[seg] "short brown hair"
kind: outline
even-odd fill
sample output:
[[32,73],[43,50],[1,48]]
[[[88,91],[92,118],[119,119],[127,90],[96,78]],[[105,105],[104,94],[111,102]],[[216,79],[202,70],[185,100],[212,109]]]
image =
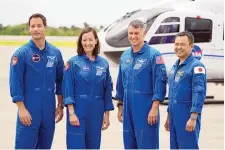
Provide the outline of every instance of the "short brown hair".
[[47,21],[45,16],[39,13],[36,13],[31,16],[30,17],[28,22],[28,26],[30,26],[30,22],[32,18],[41,18],[44,26],[46,27],[47,25]]
[[84,50],[83,46],[82,45],[82,38],[83,34],[91,32],[93,33],[96,40],[97,40],[97,44],[96,44],[92,54],[93,56],[97,56],[99,54],[100,50],[100,45],[97,33],[95,29],[90,27],[87,27],[83,29],[80,34],[78,38],[77,45],[77,51],[78,55],[83,55],[85,53]]
[[192,33],[187,31],[184,31],[179,33],[175,36],[175,40],[178,36],[187,36],[189,43],[189,44],[193,44],[194,42],[194,37]]

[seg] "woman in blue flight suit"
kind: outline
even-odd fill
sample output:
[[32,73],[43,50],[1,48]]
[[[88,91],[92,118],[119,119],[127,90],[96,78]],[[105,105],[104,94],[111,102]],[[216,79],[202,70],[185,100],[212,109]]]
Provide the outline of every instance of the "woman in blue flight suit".
[[109,125],[109,111],[114,109],[112,102],[112,84],[109,69],[109,65],[107,61],[103,58],[98,55],[100,46],[96,31],[93,28],[87,27],[81,33],[78,39],[77,50],[78,55],[71,58],[67,63],[65,67],[65,73],[63,81],[63,89],[64,103],[67,108],[67,149],[73,149],[77,148],[82,149],[100,149],[101,137],[101,130],[107,129]]

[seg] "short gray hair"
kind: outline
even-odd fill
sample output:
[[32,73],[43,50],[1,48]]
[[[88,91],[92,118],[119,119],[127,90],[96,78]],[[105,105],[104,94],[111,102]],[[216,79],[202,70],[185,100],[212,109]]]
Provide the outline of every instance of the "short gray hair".
[[147,24],[146,26],[146,21],[143,20],[145,19],[136,19],[132,21],[131,21],[128,27],[131,26],[135,28],[140,28],[146,30]]

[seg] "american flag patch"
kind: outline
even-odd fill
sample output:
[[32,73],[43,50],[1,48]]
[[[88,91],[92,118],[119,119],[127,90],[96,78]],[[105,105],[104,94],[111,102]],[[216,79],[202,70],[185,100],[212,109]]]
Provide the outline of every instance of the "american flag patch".
[[164,60],[163,60],[162,56],[156,56],[156,64],[164,64]]

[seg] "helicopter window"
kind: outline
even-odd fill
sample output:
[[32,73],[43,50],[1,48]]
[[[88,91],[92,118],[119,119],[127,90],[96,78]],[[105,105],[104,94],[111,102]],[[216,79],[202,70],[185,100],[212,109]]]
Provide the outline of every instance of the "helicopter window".
[[192,18],[188,17],[186,18],[185,19],[185,31],[188,31],[192,33],[194,37],[195,41],[195,43],[207,42],[211,42],[212,36],[212,20],[208,19],[204,19]]
[[166,36],[156,36],[152,37],[150,41],[149,42],[150,45],[157,44],[161,44],[174,43],[175,39],[175,35],[168,35]]
[[[105,37],[107,44],[111,45],[109,46],[118,47],[127,47],[131,45],[128,39],[128,36],[127,29],[122,32],[122,34],[115,34],[113,33],[113,29],[110,29],[107,35],[106,34],[106,39]],[[157,17],[157,16],[154,17],[149,19],[146,24],[147,24],[146,31],[148,31],[151,26]],[[115,30],[114,31],[115,33]]]
[[179,32],[180,28],[180,25],[178,24],[173,24],[171,25],[161,25],[158,29],[155,34],[172,33],[176,33]]
[[166,18],[162,23],[175,22],[180,22],[180,18],[178,17],[168,17],[170,18]]
[[127,18],[128,18],[134,14],[140,11],[140,8],[139,10],[131,11],[133,12],[128,12],[122,17],[111,24],[107,26],[104,30],[105,31],[113,24],[117,22],[121,21]]

